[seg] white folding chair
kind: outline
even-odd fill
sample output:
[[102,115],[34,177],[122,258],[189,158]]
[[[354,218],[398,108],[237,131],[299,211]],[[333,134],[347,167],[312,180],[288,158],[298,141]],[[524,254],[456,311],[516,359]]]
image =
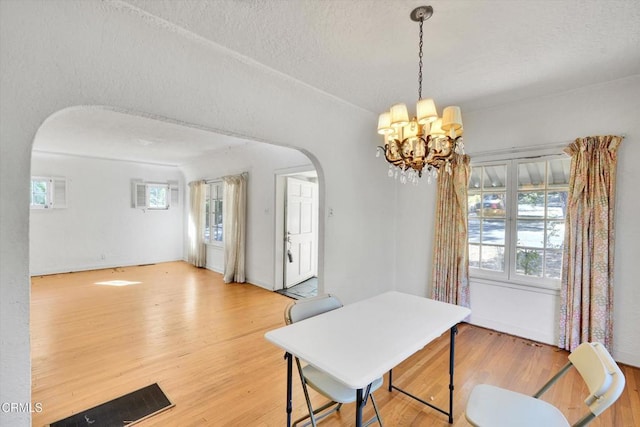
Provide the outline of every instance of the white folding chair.
[[603,345],[599,343],[581,343],[569,356],[569,362],[535,394],[530,396],[486,384],[476,385],[470,395],[465,414],[467,419],[473,426],[484,427],[508,427],[571,426],[559,409],[538,398],[544,393],[573,366],[579,372],[587,386],[589,394],[585,400],[589,410],[586,415],[574,423],[574,427],[585,426],[598,416],[618,399],[624,389],[625,381],[623,373]]
[[[344,385],[325,373],[308,364],[303,367],[299,359],[295,357],[298,370],[309,413],[309,414],[293,422],[294,427],[309,417],[310,421],[303,426],[312,425],[316,427],[317,421],[341,409],[342,404],[356,402],[356,390]],[[330,295],[322,295],[317,297],[299,300],[289,305],[285,311],[285,323],[290,324],[330,311],[337,309],[343,306],[337,297]],[[373,394],[373,392],[382,386],[383,382],[382,377],[375,380],[371,385],[369,395],[376,415],[363,426],[367,426],[377,421],[381,427],[382,423]],[[311,403],[307,386],[329,399],[328,403],[314,410]]]

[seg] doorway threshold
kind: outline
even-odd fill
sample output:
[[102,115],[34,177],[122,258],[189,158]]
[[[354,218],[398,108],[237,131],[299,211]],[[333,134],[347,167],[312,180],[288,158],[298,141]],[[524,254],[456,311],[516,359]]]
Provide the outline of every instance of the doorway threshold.
[[277,290],[276,292],[291,298],[294,299],[301,299],[313,297],[318,295],[318,281],[317,277],[313,277],[298,284],[288,288]]

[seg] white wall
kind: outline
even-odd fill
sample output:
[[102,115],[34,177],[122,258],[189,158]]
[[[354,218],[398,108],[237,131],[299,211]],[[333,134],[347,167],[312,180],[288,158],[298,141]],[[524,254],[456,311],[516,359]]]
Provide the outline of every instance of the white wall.
[[[30,402],[31,372],[29,341],[29,205],[28,191],[32,143],[39,126],[52,114],[65,108],[81,105],[105,105],[128,111],[141,112],[265,142],[300,148],[311,158],[319,174],[320,190],[320,219],[319,266],[326,291],[339,294],[346,303],[394,288],[392,231],[393,205],[382,201],[393,195],[395,186],[386,179],[384,163],[372,155],[378,139],[375,130],[376,116],[216,46],[185,37],[179,32],[116,3],[92,1],[72,2],[26,2],[0,1],[0,198],[0,317],[2,350],[0,354],[0,402]],[[0,413],[0,425],[29,426],[29,413]]]
[[[245,272],[247,281],[270,290],[274,289],[275,265],[274,243],[275,239],[275,176],[276,172],[283,169],[305,167],[313,169],[312,161],[298,150],[262,143],[254,143],[211,153],[191,163],[181,166],[187,182],[202,179],[216,179],[224,176],[248,172],[247,193],[247,230],[246,241],[247,247]],[[222,247],[214,245],[207,245],[207,268],[220,272],[223,268],[223,258]]]
[[[617,182],[614,290],[614,339],[613,354],[616,360],[640,367],[640,288],[637,284],[637,243],[640,239],[640,223],[636,214],[640,209],[640,199],[637,195],[637,186],[640,181],[640,169],[636,166],[640,155],[640,75],[557,95],[521,102],[494,109],[464,113],[465,129],[465,146],[473,161],[474,154],[517,147],[531,147],[560,143],[568,144],[576,138],[590,135],[627,134],[619,150]],[[559,293],[471,279],[471,323],[557,345],[559,301]],[[433,209],[431,200],[434,189],[424,190],[413,188],[407,191],[401,190],[399,206],[407,207],[400,215],[399,231],[405,242],[418,242],[418,251],[412,243],[398,246],[397,284],[399,290],[428,295],[427,286],[416,288],[415,283],[430,283],[430,252],[426,261],[429,267],[417,269],[408,266],[421,266],[424,253],[422,239],[426,236],[431,240]],[[412,215],[409,207],[416,208]],[[419,200],[406,200],[416,196]]]
[[395,204],[399,207],[395,213],[395,239],[393,243],[396,248],[395,270],[396,276],[397,290],[421,296],[430,296],[431,271],[433,248],[433,222],[437,187],[434,180],[430,185],[424,177],[418,185],[407,184],[403,185],[398,184],[398,192]]
[[131,208],[131,179],[156,182],[176,181],[180,189],[180,199],[183,195],[183,183],[182,174],[178,168],[172,167],[33,152],[30,172],[35,176],[61,176],[67,179],[67,207],[62,209],[30,210],[30,274],[35,275],[171,261],[183,259],[183,201],[167,210],[144,210]]

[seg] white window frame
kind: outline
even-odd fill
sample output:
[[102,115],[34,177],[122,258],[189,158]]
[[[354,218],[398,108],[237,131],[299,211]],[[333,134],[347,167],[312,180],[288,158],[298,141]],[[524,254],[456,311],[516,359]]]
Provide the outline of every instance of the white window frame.
[[[30,182],[30,208],[36,210],[67,208],[67,182],[66,178],[62,177],[32,176]],[[45,199],[45,204],[33,204],[33,185],[34,181],[46,182]]]
[[[204,236],[205,243],[215,246],[222,246],[224,242],[224,236],[222,233],[223,209],[224,205],[223,194],[224,188],[222,180],[217,180],[213,181],[207,181],[207,186],[205,194],[205,216],[206,218]],[[220,232],[220,239],[215,239],[211,237],[216,235],[216,227],[215,220],[217,211],[215,207],[219,207],[220,223],[219,222]],[[216,201],[222,202],[217,204]]]
[[[146,199],[147,209],[152,210],[168,210],[171,205],[171,192],[170,187],[168,183],[147,183],[146,186]],[[152,205],[152,193],[155,189],[160,190],[164,190],[164,204]]]
[[[518,192],[518,164],[523,163],[560,159],[566,156],[559,149],[543,149],[545,150],[481,155],[476,162],[473,157],[471,167],[478,166],[487,166],[506,165],[507,169],[504,190],[506,194],[504,206],[505,211],[504,272],[470,267],[469,272],[471,278],[514,285],[545,289],[557,291],[560,287],[560,279],[529,276],[516,273],[517,222],[518,204],[517,196]],[[568,183],[562,186],[546,188],[540,191],[568,190]],[[546,215],[540,221],[545,221],[549,219]]]
[[[132,208],[156,211],[169,210],[172,205],[172,201],[177,202],[179,198],[177,193],[178,189],[177,185],[167,182],[163,183],[159,182],[146,182],[138,180],[132,180]],[[159,206],[151,206],[151,193],[154,188],[158,188],[165,189],[166,204]]]

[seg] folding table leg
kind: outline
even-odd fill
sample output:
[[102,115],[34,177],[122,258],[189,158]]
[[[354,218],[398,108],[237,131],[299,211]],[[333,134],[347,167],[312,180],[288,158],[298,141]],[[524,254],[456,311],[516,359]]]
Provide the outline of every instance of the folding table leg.
[[356,392],[356,427],[362,427],[363,405],[364,407],[363,390],[364,389],[359,388]]
[[458,332],[457,325],[450,328],[450,344],[449,367],[449,410],[448,412],[394,385],[393,384],[393,373],[391,369],[389,372],[389,383],[388,387],[390,392],[394,389],[428,406],[448,416],[449,424],[453,424],[453,405],[454,383],[455,340],[455,336]]
[[449,419],[448,421],[450,425],[453,423],[453,400],[454,386],[454,382],[455,346],[455,336],[458,332],[457,324],[450,329],[450,349],[449,372],[450,376],[449,393],[449,411],[448,415]]
[[285,359],[287,359],[287,395],[286,400],[287,422],[287,427],[291,427],[292,405],[292,356],[288,351],[285,355]]

